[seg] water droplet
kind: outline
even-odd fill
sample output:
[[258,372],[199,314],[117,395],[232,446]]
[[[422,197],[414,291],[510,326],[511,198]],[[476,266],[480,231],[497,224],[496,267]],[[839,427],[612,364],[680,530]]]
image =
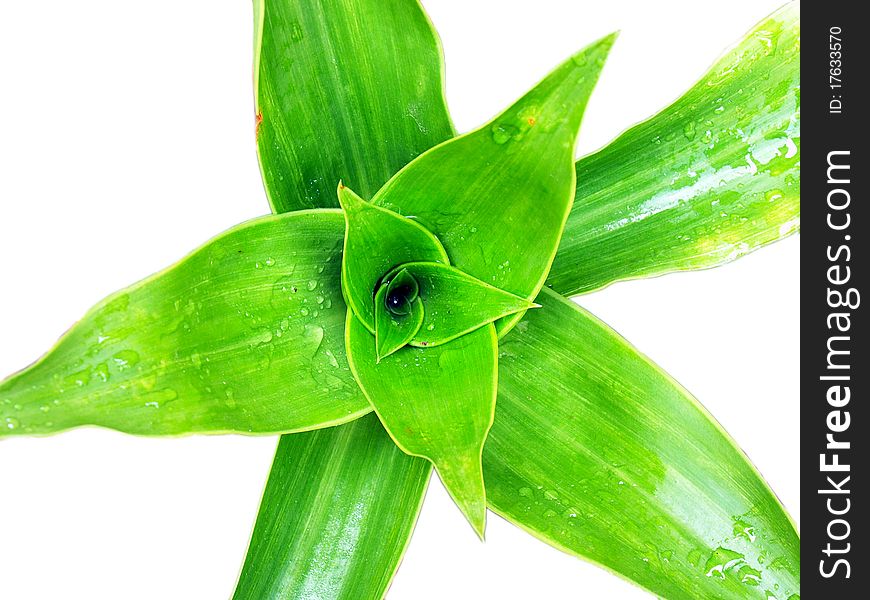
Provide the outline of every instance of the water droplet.
[[333,368],[338,368],[339,364],[334,354],[331,350],[327,350],[326,349],[325,354],[330,364]]
[[502,123],[492,124],[491,130],[492,138],[495,143],[499,145],[503,145],[515,137],[519,133],[519,129],[513,125]]
[[318,284],[317,280],[312,279],[308,281],[307,286],[307,290],[311,291],[315,290],[317,288]]
[[301,41],[304,37],[304,32],[298,20],[293,20],[289,25],[290,37],[292,41],[297,42]]
[[744,555],[726,548],[718,547],[710,556],[704,566],[705,573],[707,577],[713,577],[723,579],[726,577],[726,572],[739,565],[744,565]]
[[120,369],[123,369],[131,367],[139,363],[140,357],[136,351],[132,350],[122,350],[113,356],[113,360]]
[[174,389],[167,388],[162,390],[151,392],[144,395],[143,398],[145,401],[145,406],[151,408],[160,408],[161,404],[165,404],[178,398],[177,393]]
[[761,572],[747,565],[742,565],[737,573],[737,576],[742,583],[752,586],[759,586],[761,579]]
[[271,257],[268,257],[264,262],[265,266],[270,267],[275,265],[276,263],[275,259]]
[[310,348],[310,356],[314,356],[319,349],[322,343],[324,335],[324,331],[323,328],[317,325],[309,325],[304,326],[303,337]]
[[13,430],[20,426],[20,424],[18,420],[12,417],[6,417],[4,422],[5,428],[9,430]]
[[74,386],[81,387],[88,384],[90,381],[91,374],[89,369],[85,369],[67,376],[62,381],[64,388]]
[[93,374],[102,382],[106,382],[110,377],[108,365],[105,363],[101,363],[93,368]]
[[683,134],[686,139],[690,141],[694,140],[696,133],[695,124],[692,120],[684,125],[683,130]]

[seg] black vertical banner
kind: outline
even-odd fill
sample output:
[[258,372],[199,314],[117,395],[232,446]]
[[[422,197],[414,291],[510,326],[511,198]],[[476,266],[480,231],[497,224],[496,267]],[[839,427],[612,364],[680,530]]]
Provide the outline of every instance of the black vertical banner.
[[802,592],[805,598],[867,598],[870,569],[867,562],[867,548],[870,541],[866,525],[868,506],[868,414],[870,363],[867,353],[868,332],[865,302],[870,302],[866,286],[868,262],[866,237],[870,234],[868,186],[870,166],[865,145],[870,129],[867,125],[870,96],[868,92],[868,31],[866,22],[859,14],[865,6],[857,2],[807,2],[802,4],[802,126],[801,321],[801,416]]

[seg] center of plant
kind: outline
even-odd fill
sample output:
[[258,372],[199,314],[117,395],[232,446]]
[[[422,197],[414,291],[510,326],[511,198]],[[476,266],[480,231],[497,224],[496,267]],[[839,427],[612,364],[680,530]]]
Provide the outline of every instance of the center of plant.
[[388,312],[394,316],[401,317],[409,315],[412,311],[412,303],[419,297],[419,285],[415,278],[405,270],[402,270],[386,284],[387,288],[384,300],[384,305]]

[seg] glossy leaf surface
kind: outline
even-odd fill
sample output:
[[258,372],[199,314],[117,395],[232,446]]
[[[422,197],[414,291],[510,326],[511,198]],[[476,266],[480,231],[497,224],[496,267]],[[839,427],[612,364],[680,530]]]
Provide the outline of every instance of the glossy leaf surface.
[[[400,0],[312,1],[256,0],[257,47],[255,70],[258,109],[262,118],[257,143],[264,183],[274,210],[279,212],[312,206],[336,206],[336,178],[342,178],[368,199],[409,160],[453,134],[443,97],[443,76],[440,46],[419,3]],[[321,580],[337,581],[347,576],[349,564],[365,564],[365,574],[335,593],[335,597],[350,600],[381,595],[404,553],[432,465],[423,459],[408,457],[395,445],[377,419],[370,418],[322,430],[308,438],[310,445],[287,443],[282,460],[275,460],[270,481],[298,477],[307,485],[284,487],[280,498],[269,499],[286,508],[271,513],[263,503],[254,540],[278,540],[278,544],[293,544],[293,553],[262,552],[252,543],[244,571],[256,575],[257,583],[249,589],[240,581],[241,598],[267,589],[285,589],[287,599],[300,595],[282,582],[299,579],[305,571],[316,571]],[[289,516],[288,512],[311,501],[309,486],[334,486],[343,492],[332,496],[328,524],[303,528],[304,510]],[[334,539],[343,541],[335,562],[325,562],[321,549],[329,548]],[[293,23],[301,17],[318,25],[307,30],[303,46]],[[365,527],[377,537],[360,536],[359,513],[366,513]],[[347,429],[368,428],[366,435],[347,435]],[[320,71],[332,74],[328,78],[310,76]],[[368,456],[376,444],[376,457]],[[394,529],[401,521],[406,529]],[[407,460],[419,467],[409,469]]]
[[338,210],[317,210],[258,219],[237,227],[210,241],[174,266],[117,293],[97,305],[38,362],[0,384],[0,435],[50,433],[82,425],[96,425],[142,435],[233,432],[264,433],[311,429],[354,419],[370,410],[347,366],[344,343],[344,306],[339,284],[344,219]]
[[800,49],[799,4],[792,2],[760,23],[735,47],[724,55],[694,87],[658,115],[632,128],[603,149],[577,162],[576,196],[547,285],[569,296],[595,290],[615,281],[721,265],[800,229]]
[[799,539],[792,523],[772,492],[733,441],[687,391],[602,322],[564,298],[546,289],[538,298],[543,308],[533,311],[500,343],[498,411],[483,454],[489,507],[551,545],[597,563],[665,598],[789,598],[799,591]]
[[422,500],[431,466],[428,461],[406,455],[397,449],[374,415],[368,415],[347,425],[281,437],[246,559],[235,594],[234,600],[272,598],[342,599],[381,598],[388,587],[408,540]]
[[440,44],[418,2],[403,0],[255,0],[255,87],[257,118],[257,146],[265,187],[275,213],[314,207],[337,207],[334,189],[341,178],[369,199],[387,179],[418,154],[453,135],[443,98]]
[[575,183],[573,152],[584,109],[615,37],[611,35],[591,45],[561,65],[529,92],[494,120],[475,131],[449,141],[429,151],[404,168],[377,193],[372,202],[417,219],[438,238],[445,248],[452,264],[472,276],[519,296],[532,300],[543,284],[554,256],[574,194]]
[[374,205],[357,196],[350,188],[340,185],[338,193],[347,223],[342,261],[341,283],[348,305],[370,332],[375,332],[374,311],[374,296],[382,279],[397,266],[412,261],[450,262],[440,242],[427,230],[418,223],[392,211]]
[[497,341],[494,326],[487,325],[446,344],[432,348],[405,347],[378,361],[374,338],[354,316],[348,313],[347,340],[351,369],[382,422],[396,443],[407,453],[427,458],[434,464],[445,487],[481,538],[485,527],[485,496],[481,463],[482,446],[492,423],[497,381]]

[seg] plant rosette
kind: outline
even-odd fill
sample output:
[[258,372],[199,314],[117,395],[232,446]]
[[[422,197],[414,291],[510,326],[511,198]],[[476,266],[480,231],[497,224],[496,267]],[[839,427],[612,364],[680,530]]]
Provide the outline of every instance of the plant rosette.
[[[89,424],[150,436],[202,433],[282,434],[235,598],[378,598],[384,595],[407,544],[433,467],[461,512],[482,539],[488,508],[551,545],[594,562],[662,597],[792,597],[799,593],[799,537],[783,507],[739,449],[689,393],[595,317],[566,298],[624,279],[716,266],[799,230],[799,9],[791,3],[766,19],[718,61],[702,80],[666,109],[575,164],[574,149],[585,107],[617,36],[609,34],[570,57],[508,108],[469,134],[455,135],[444,102],[441,52],[435,33],[418,3],[407,0],[255,1],[257,148],[272,214],[224,232],[173,266],[100,302],[37,362],[0,383],[0,436],[50,434]],[[331,106],[332,119],[320,116],[324,102]]]

